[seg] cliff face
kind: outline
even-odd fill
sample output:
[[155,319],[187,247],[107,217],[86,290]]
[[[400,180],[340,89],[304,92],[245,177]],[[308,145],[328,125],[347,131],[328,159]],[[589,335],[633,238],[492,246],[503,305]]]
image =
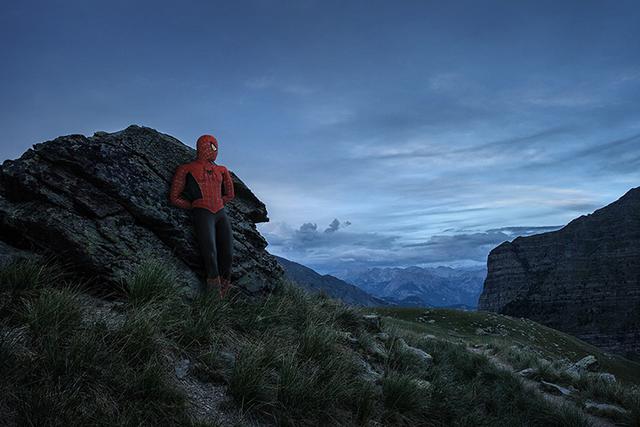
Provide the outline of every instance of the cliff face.
[[560,230],[527,237],[520,237],[511,242],[505,242],[491,251],[488,260],[488,273],[479,302],[479,309],[532,319],[548,326],[571,334],[606,350],[634,357],[640,356],[640,188],[634,188],[617,201],[589,215],[576,219]]
[[[168,189],[176,167],[195,158],[195,151],[174,138],[150,128],[132,125],[124,130],[113,133],[98,132],[91,137],[68,135],[35,145],[16,160],[7,160],[0,167],[0,250],[3,259],[8,259],[10,253],[21,254],[25,250],[54,256],[63,261],[79,274],[95,280],[94,286],[107,292],[144,259],[150,257],[164,260],[178,269],[186,289],[193,291],[199,286],[199,275],[203,271],[189,212],[172,206],[168,203]],[[236,197],[226,207],[232,223],[234,238],[233,280],[251,291],[261,291],[269,288],[285,273],[275,259],[264,250],[268,243],[255,228],[255,223],[268,221],[266,207],[233,172]]]

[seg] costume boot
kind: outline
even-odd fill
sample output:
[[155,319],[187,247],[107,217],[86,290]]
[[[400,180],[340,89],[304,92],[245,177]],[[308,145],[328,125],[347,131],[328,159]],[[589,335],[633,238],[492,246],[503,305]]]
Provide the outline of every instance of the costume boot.
[[221,289],[222,285],[220,276],[218,276],[211,278],[207,278],[206,283],[205,294],[210,295],[215,292],[218,292],[220,296],[221,294]]
[[221,297],[224,298],[232,287],[232,284],[230,279],[223,277],[221,277]]

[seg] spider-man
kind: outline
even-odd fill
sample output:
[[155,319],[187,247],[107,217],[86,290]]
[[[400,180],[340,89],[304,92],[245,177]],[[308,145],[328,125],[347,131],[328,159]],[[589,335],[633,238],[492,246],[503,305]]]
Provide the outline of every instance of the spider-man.
[[194,226],[206,272],[206,293],[218,289],[221,298],[224,298],[231,286],[231,269],[233,254],[233,237],[231,225],[226,213],[224,205],[235,197],[233,182],[227,167],[215,163],[218,151],[218,142],[213,135],[202,135],[197,141],[197,159],[189,163],[183,164],[178,167],[172,181],[169,198],[172,205],[185,209],[191,209]]

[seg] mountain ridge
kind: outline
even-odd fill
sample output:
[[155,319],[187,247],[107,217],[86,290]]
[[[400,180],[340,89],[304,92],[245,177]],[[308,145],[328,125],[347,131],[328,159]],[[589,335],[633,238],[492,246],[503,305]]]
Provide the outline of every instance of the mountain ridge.
[[375,267],[364,270],[345,271],[340,278],[352,284],[373,295],[400,306],[451,307],[455,306],[468,309],[476,308],[477,299],[480,293],[485,273],[483,269],[457,269],[443,266],[427,268],[415,266],[408,267]]
[[307,291],[312,293],[324,292],[331,297],[338,299],[348,304],[362,306],[371,307],[389,305],[386,301],[375,297],[367,293],[356,286],[343,281],[337,277],[327,274],[323,275],[308,267],[282,257],[273,255],[285,270],[286,277],[293,281]]

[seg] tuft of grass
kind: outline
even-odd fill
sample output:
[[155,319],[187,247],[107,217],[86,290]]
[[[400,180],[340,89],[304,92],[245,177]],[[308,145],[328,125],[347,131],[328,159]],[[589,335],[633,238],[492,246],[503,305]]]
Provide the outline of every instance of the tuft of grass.
[[169,315],[174,319],[170,328],[168,334],[175,339],[178,344],[188,349],[203,348],[213,343],[221,330],[228,329],[229,319],[232,315],[232,308],[230,302],[219,298],[215,295],[200,295],[194,299],[190,305],[180,305],[179,309]]
[[150,360],[160,349],[158,341],[156,337],[159,332],[160,319],[163,313],[151,307],[147,306],[127,313],[126,318],[122,325],[118,328],[105,334],[103,339],[119,356],[128,360],[131,365],[135,366],[139,366]]
[[407,351],[402,343],[406,339],[401,336],[397,330],[390,329],[390,337],[386,344],[387,354],[388,356],[385,365],[385,370],[393,370],[399,372],[413,372],[417,377],[422,369],[422,364],[419,358],[414,354]]
[[22,259],[17,259],[0,267],[0,291],[8,291],[12,293],[22,294],[42,289],[45,285],[56,283],[65,277],[65,273],[59,265],[51,261],[45,262],[32,258],[26,258]]
[[309,319],[305,324],[304,328],[300,334],[300,347],[299,351],[301,357],[310,359],[323,360],[329,355],[333,354],[338,337],[334,325],[325,323],[316,319]]
[[407,423],[415,422],[423,416],[428,407],[429,401],[428,396],[413,376],[392,371],[383,378],[382,383],[383,403],[387,412],[386,416],[390,421],[394,420]]
[[565,404],[558,408],[552,408],[548,406],[542,405],[539,406],[538,411],[530,413],[529,421],[531,425],[544,426],[571,427],[591,427],[593,424],[581,413],[575,407]]
[[628,424],[632,426],[640,426],[640,390],[636,390],[636,393],[633,394],[631,399],[629,403],[629,408],[631,412],[629,417]]
[[349,400],[351,403],[351,409],[354,415],[353,420],[355,424],[362,426],[368,425],[371,420],[375,419],[377,410],[377,404],[381,397],[377,386],[370,382],[366,381],[357,381],[354,385],[352,393]]
[[275,405],[275,391],[273,385],[273,376],[275,376],[273,355],[266,350],[265,343],[259,340],[251,340],[244,345],[237,356],[236,361],[230,374],[230,378],[228,389],[230,393],[243,410],[252,409],[256,409],[262,411],[266,411],[271,407]]
[[176,287],[177,279],[177,275],[174,269],[168,266],[160,260],[153,258],[142,263],[124,283],[123,288],[130,304],[137,306],[152,303],[164,303],[176,300],[179,296],[178,288]]
[[33,334],[36,338],[53,335],[57,337],[61,337],[69,334],[80,325],[82,317],[82,313],[80,305],[78,301],[78,292],[75,288],[67,287],[69,288],[57,289],[48,288],[42,290],[35,299],[24,299],[24,319]]

